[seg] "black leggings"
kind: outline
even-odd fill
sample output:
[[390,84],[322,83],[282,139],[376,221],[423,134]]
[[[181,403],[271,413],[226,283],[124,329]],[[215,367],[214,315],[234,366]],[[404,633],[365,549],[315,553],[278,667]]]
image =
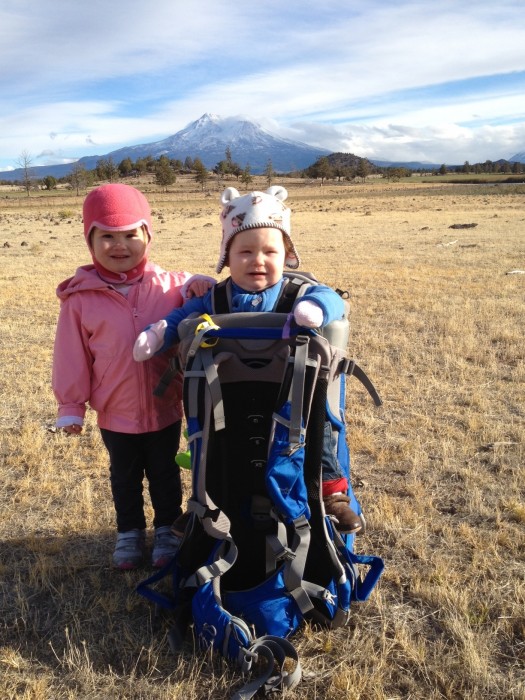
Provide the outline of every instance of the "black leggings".
[[135,434],[128,434],[101,429],[101,435],[110,457],[110,481],[116,513],[117,529],[119,533],[137,528],[146,529],[144,510],[143,485],[144,475],[148,480],[149,491],[154,512],[154,528],[169,525],[181,514],[182,492],[179,466],[175,462],[180,440],[181,422],[179,421],[158,432]]

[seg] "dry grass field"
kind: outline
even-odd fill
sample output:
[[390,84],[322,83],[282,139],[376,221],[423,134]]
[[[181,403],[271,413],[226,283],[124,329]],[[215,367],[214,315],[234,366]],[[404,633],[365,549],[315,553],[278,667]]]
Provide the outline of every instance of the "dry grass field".
[[[439,185],[434,181],[402,184],[324,185],[287,181],[293,213],[293,236],[307,269],[332,286],[350,290],[352,315],[351,353],[371,376],[385,401],[377,410],[358,381],[349,382],[348,403],[354,486],[370,528],[355,544],[358,552],[382,555],[386,564],[384,575],[367,603],[354,606],[350,626],[334,631],[301,630],[294,638],[305,673],[298,689],[285,695],[292,700],[435,700],[439,699],[518,700],[525,699],[525,274],[507,274],[525,268],[525,186]],[[110,568],[114,529],[106,455],[92,415],[80,439],[54,432],[55,403],[50,387],[51,354],[58,306],[54,288],[89,258],[82,235],[80,196],[0,192],[0,379],[3,397],[0,418],[0,697],[8,699],[45,700],[125,698],[130,700],[223,699],[241,684],[239,674],[219,658],[192,652],[191,642],[181,656],[173,657],[166,643],[167,620],[154,618],[152,606],[133,591],[147,571],[121,573]],[[154,211],[155,238],[151,258],[168,268],[213,273],[219,247],[218,190],[206,196],[192,183],[176,183],[171,194],[143,184]],[[451,230],[450,225],[476,223],[475,227]]]

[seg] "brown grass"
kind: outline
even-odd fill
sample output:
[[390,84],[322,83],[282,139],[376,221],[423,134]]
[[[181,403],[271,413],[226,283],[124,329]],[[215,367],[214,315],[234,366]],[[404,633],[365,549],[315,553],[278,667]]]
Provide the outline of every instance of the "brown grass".
[[[294,637],[304,670],[303,683],[286,697],[365,700],[525,699],[525,541],[524,452],[525,352],[524,321],[525,275],[505,273],[525,267],[524,187],[370,183],[362,186],[324,186],[289,181],[294,239],[303,259],[302,269],[314,271],[327,284],[351,291],[352,314],[351,353],[370,374],[384,398],[384,407],[377,410],[357,382],[349,382],[349,416],[354,486],[370,524],[367,535],[357,540],[357,551],[382,555],[386,563],[385,575],[367,603],[355,607],[348,628],[318,633],[306,628]],[[133,590],[146,571],[123,574],[110,569],[114,530],[106,457],[92,414],[80,440],[54,432],[55,403],[50,389],[50,363],[58,303],[53,292],[57,284],[89,259],[81,231],[81,197],[26,197],[0,199],[1,239],[0,366],[3,406],[0,418],[2,496],[0,514],[0,670],[2,697],[38,700],[83,698],[194,699],[227,697],[240,682],[236,671],[217,657],[192,653],[191,644],[179,658],[171,655],[166,642],[167,620],[155,618],[153,608]],[[172,193],[162,194],[145,184],[154,211],[155,237],[152,257],[165,267],[212,273],[218,252],[218,191],[204,196],[189,183],[177,183]],[[454,223],[478,223],[476,228],[449,230]]]

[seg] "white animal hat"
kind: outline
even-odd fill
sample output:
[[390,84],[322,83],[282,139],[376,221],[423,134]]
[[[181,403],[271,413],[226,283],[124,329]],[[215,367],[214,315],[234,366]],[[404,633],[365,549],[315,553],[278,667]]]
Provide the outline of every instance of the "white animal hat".
[[283,204],[288,195],[287,190],[281,186],[272,186],[264,192],[257,191],[241,196],[235,188],[229,187],[222,193],[221,200],[223,210],[220,215],[222,227],[222,237],[219,260],[216,269],[218,273],[222,270],[226,262],[230,243],[235,235],[244,230],[267,227],[281,230],[285,238],[286,255],[285,260],[285,265],[290,268],[295,269],[299,267],[300,259],[291,238],[290,209]]

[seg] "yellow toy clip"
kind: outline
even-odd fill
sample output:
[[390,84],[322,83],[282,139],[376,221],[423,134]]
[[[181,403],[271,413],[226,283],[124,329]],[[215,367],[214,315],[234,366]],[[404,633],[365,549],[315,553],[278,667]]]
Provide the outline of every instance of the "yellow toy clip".
[[[195,335],[198,335],[202,331],[214,330],[218,330],[220,327],[216,325],[208,314],[203,314],[198,318],[202,318],[203,322],[198,325],[195,330]],[[213,338],[208,340],[204,340],[200,343],[200,347],[214,347],[217,343],[219,339],[217,338]]]

